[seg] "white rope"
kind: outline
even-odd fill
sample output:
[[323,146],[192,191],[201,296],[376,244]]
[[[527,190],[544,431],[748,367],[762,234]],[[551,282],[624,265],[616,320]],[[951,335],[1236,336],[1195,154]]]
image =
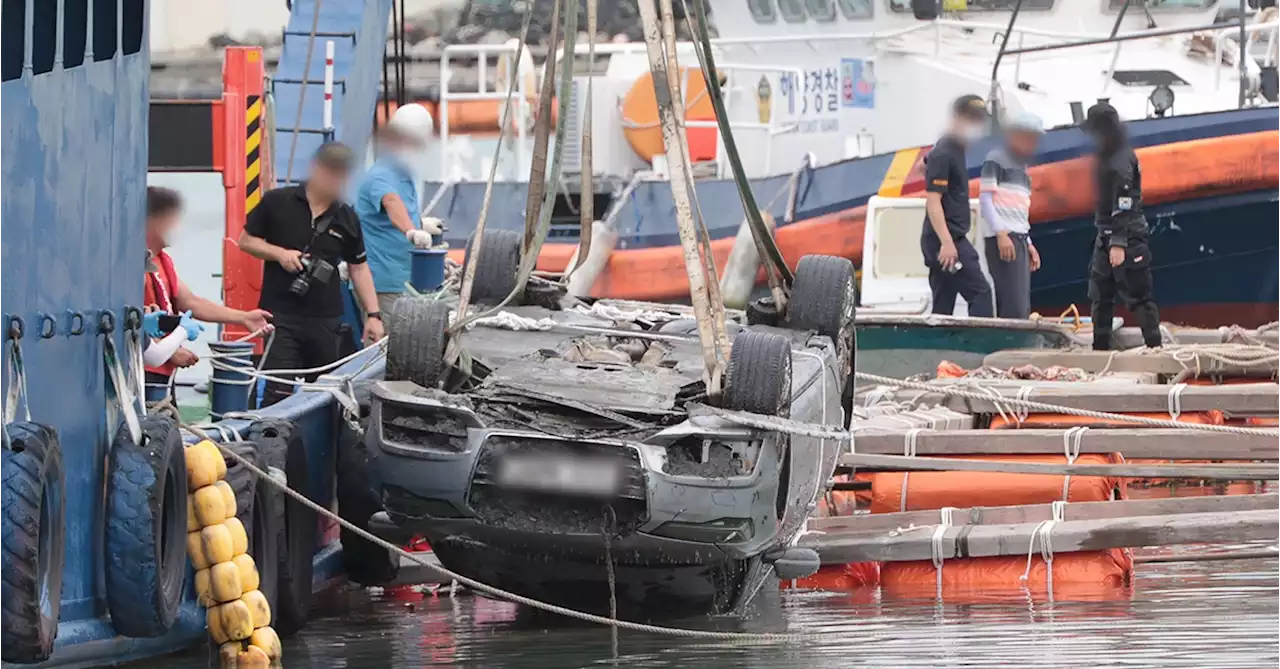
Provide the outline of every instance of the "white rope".
[[[904,435],[904,444],[903,455],[907,457],[916,457],[917,451],[918,435],[926,429],[924,428],[911,428]],[[908,487],[910,471],[904,471],[901,487],[900,496],[900,511],[907,512],[908,494]]]
[[[1055,405],[1043,402],[1013,398],[1001,398],[1004,403],[1042,412],[1065,414],[1111,421],[1124,422],[1175,429],[1192,429],[1213,432],[1250,435],[1273,436],[1280,435],[1280,431],[1224,425],[1185,423],[1169,420],[1083,409]],[[964,398],[979,400],[991,400],[989,395],[970,391],[960,387],[933,385],[925,383],[903,380],[860,372],[856,372],[855,377],[869,382],[923,390]]]
[[1171,420],[1177,421],[1182,413],[1181,394],[1189,385],[1185,383],[1178,383],[1170,386],[1167,398],[1168,410]]
[[[1063,433],[1064,453],[1067,465],[1075,463],[1079,456],[1081,449],[1083,436],[1090,428],[1086,426],[1076,426],[1068,429]],[[1071,478],[1071,474],[1066,474],[1063,479],[1062,498],[1063,503],[1069,501],[1069,487]]]
[[1054,525],[1064,520],[1066,503],[1061,501],[1053,501],[1051,505],[1052,519],[1040,522],[1032,532],[1028,551],[1026,567],[1020,581],[1025,585],[1029,579],[1037,539],[1039,539],[1041,556],[1046,566],[1046,579],[1049,596],[1052,600],[1053,590],[1053,564],[1054,556],[1051,539],[1051,535]]
[[[1028,408],[1024,405],[1013,405],[1016,407],[1014,415],[1019,427],[1028,419],[1030,412]],[[1021,402],[1025,402],[1029,400],[1036,386],[1027,385],[1020,388],[1016,395],[1016,399]]]
[[936,597],[940,600],[942,596],[942,577],[944,558],[942,551],[942,540],[947,530],[952,526],[955,507],[944,506],[939,509],[940,515],[940,522],[935,528],[931,538],[931,559],[936,573]]
[[3,422],[3,439],[4,447],[9,448],[11,444],[11,438],[8,428],[9,424],[16,419],[19,406],[21,402],[25,422],[31,422],[31,416],[24,364],[22,358],[20,344],[18,338],[13,338],[10,343],[11,347],[11,353],[8,368],[8,392],[3,407],[3,417],[0,418]]

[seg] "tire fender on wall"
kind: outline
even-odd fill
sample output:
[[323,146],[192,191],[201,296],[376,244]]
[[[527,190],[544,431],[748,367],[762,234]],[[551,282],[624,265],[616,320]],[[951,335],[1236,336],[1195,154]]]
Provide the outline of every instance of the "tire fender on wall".
[[2,475],[3,541],[3,579],[2,658],[4,662],[35,663],[48,659],[52,653],[59,620],[65,541],[65,479],[58,436],[54,428],[30,422],[19,422],[5,426],[13,447],[3,450]]
[[108,457],[105,520],[105,578],[107,601],[113,626],[121,635],[131,637],[157,637],[167,633],[177,617],[184,591],[187,561],[185,540],[188,497],[188,486],[183,444],[177,424],[170,417],[155,415],[141,419],[143,441],[135,446],[128,430],[123,425],[118,430]]
[[[272,500],[268,508],[281,508],[285,511],[282,540],[277,547],[278,583],[276,604],[278,611],[273,611],[274,626],[279,635],[293,634],[304,626],[308,615],[312,597],[313,560],[318,540],[318,522],[315,512],[280,492],[279,501]],[[257,444],[264,464],[284,471],[290,488],[309,499],[315,499],[310,476],[308,454],[301,433],[291,421],[277,420],[259,420],[250,426],[249,439]]]

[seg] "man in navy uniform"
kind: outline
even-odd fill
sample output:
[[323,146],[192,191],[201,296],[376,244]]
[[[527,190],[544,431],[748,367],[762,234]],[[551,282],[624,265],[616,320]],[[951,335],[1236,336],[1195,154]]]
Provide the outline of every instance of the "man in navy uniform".
[[925,263],[929,270],[929,280],[932,296],[932,313],[952,315],[957,295],[963,296],[968,305],[968,316],[991,318],[994,314],[991,289],[982,272],[978,253],[966,236],[971,228],[971,213],[969,201],[969,179],[965,154],[966,148],[985,134],[986,106],[981,97],[966,94],[953,102],[951,119],[947,132],[935,145],[925,158],[926,202],[926,216],[922,230],[921,247]]

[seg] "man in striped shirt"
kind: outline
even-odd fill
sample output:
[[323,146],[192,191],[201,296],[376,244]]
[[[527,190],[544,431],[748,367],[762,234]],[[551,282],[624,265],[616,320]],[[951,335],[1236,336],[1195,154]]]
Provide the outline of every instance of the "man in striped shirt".
[[994,149],[986,156],[981,173],[980,210],[987,227],[984,231],[986,259],[995,290],[996,316],[1003,318],[1026,319],[1030,313],[1030,273],[1039,269],[1040,257],[1030,238],[1029,214],[1031,197],[1031,184],[1026,164],[1034,155],[1043,127],[1039,117],[1024,113],[1007,124],[1005,146]]

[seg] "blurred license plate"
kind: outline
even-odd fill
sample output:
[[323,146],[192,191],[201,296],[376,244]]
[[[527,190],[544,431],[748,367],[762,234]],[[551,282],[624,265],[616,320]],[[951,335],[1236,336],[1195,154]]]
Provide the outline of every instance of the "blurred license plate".
[[620,486],[621,470],[616,462],[598,459],[573,459],[561,456],[529,455],[504,456],[498,463],[497,483],[504,487],[553,493],[562,493],[599,496],[611,496],[617,494]]

